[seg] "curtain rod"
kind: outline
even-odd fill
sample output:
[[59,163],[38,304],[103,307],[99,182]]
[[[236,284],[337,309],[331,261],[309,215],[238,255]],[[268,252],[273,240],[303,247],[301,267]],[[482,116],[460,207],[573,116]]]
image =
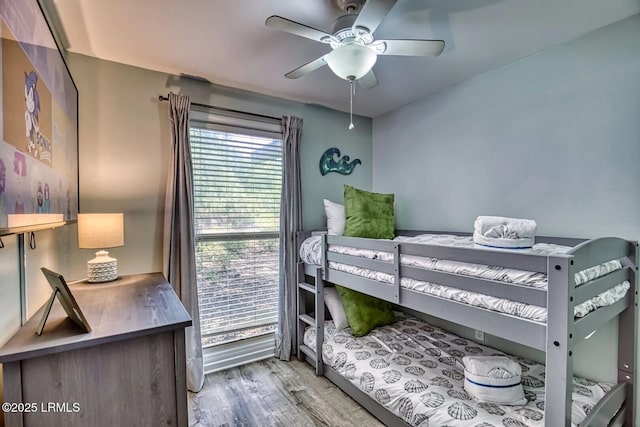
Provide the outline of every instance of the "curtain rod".
[[[191,105],[205,108],[209,108],[222,111],[234,113],[247,115],[247,114],[271,120],[276,120],[281,122],[282,118],[265,115],[253,113],[250,113],[243,111],[232,109],[221,107],[213,106],[205,104],[192,102]],[[168,97],[163,96],[159,95],[158,99],[161,101],[168,101]]]

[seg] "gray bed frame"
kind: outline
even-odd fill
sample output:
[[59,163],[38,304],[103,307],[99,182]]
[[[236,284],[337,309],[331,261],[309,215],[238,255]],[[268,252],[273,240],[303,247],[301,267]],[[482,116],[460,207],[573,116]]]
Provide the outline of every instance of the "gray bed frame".
[[[461,248],[329,235],[322,234],[322,265],[298,264],[299,285],[298,358],[311,361],[319,375],[323,374],[387,425],[405,426],[401,419],[392,414],[329,367],[302,340],[305,325],[311,325],[317,328],[316,348],[321,348],[324,331],[324,282],[335,283],[391,302],[397,305],[491,334],[520,344],[546,352],[546,386],[545,425],[549,427],[570,426],[574,345],[614,318],[618,317],[618,384],[601,399],[580,426],[635,426],[635,371],[638,267],[639,243],[611,237],[588,240],[544,237],[536,237],[536,242],[562,244],[575,246],[568,254],[548,256],[473,248]],[[431,271],[400,265],[400,255],[414,255],[540,272],[548,275],[548,291],[519,285],[443,272]],[[400,277],[406,277],[535,305],[547,308],[547,324],[468,305],[400,287]],[[626,280],[632,284],[625,298],[609,306],[600,308],[579,319],[574,319],[573,307]],[[622,269],[578,286],[574,286],[574,273],[613,259],[622,259]],[[393,285],[328,268],[330,260],[394,275]],[[394,253],[392,263],[326,251],[329,245],[340,245]],[[315,294],[314,317],[304,313],[304,291]],[[468,233],[397,230],[396,235],[414,235],[426,233],[464,235]],[[297,236],[298,246],[312,233],[300,231]]]

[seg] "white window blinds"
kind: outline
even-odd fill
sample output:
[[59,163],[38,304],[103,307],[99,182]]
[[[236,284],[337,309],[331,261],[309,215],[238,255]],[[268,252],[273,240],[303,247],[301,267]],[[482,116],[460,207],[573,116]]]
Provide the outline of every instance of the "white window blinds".
[[278,256],[282,162],[281,122],[249,116],[218,114],[197,110],[192,112],[190,135],[193,167],[197,274],[203,347],[209,347],[275,332],[278,316]]

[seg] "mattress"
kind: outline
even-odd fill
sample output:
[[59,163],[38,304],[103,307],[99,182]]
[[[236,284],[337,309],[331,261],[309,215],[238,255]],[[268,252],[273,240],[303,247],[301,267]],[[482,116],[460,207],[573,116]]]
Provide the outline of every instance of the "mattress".
[[[486,426],[531,427],[544,426],[545,386],[545,366],[520,357],[507,356],[518,362],[522,369],[522,381],[527,404],[520,406],[509,406],[481,403],[473,400],[465,391],[463,385],[464,377],[461,359],[466,355],[506,355],[499,351],[460,337],[416,319],[403,315],[397,315],[398,321],[392,325],[375,329],[364,337],[353,337],[348,330],[338,331],[331,322],[325,322],[325,339],[322,349],[324,362],[377,402],[412,426]],[[601,383],[578,377],[573,377],[572,426],[580,423],[594,406],[614,385],[607,383]],[[315,351],[316,332],[314,328],[308,328],[304,335],[304,343]]]
[[[527,286],[547,290],[547,277],[545,273],[526,271],[504,267],[475,264],[449,260],[408,255],[401,255],[400,261],[402,265],[475,277]],[[402,287],[459,302],[540,322],[546,322],[547,316],[546,308],[511,300],[503,299],[437,284],[402,277],[400,282]],[[394,241],[410,243],[471,248],[476,247],[471,236],[459,236],[440,234],[425,234],[411,237],[397,236]],[[612,304],[624,297],[630,286],[629,282],[624,282],[575,307],[575,317],[582,317],[599,307]],[[329,262],[329,268],[389,284],[394,284],[394,275],[336,262]],[[393,253],[330,244],[328,251],[388,262],[393,262]],[[304,241],[300,248],[300,257],[304,263],[320,265],[322,256],[322,236],[312,236]],[[575,274],[575,284],[581,284],[622,268],[620,260],[612,260]],[[521,253],[547,256],[557,254],[563,254],[573,248],[567,246],[552,244],[539,243],[528,249],[508,250]],[[494,249],[502,252],[506,249]]]

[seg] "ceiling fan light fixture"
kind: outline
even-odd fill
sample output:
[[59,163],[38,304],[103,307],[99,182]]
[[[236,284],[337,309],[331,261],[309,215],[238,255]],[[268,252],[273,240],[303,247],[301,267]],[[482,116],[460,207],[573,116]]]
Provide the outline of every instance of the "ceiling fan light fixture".
[[346,80],[357,80],[365,75],[371,70],[377,59],[377,53],[372,49],[366,46],[358,44],[347,44],[337,48],[331,52],[326,57],[327,66],[339,77]]

